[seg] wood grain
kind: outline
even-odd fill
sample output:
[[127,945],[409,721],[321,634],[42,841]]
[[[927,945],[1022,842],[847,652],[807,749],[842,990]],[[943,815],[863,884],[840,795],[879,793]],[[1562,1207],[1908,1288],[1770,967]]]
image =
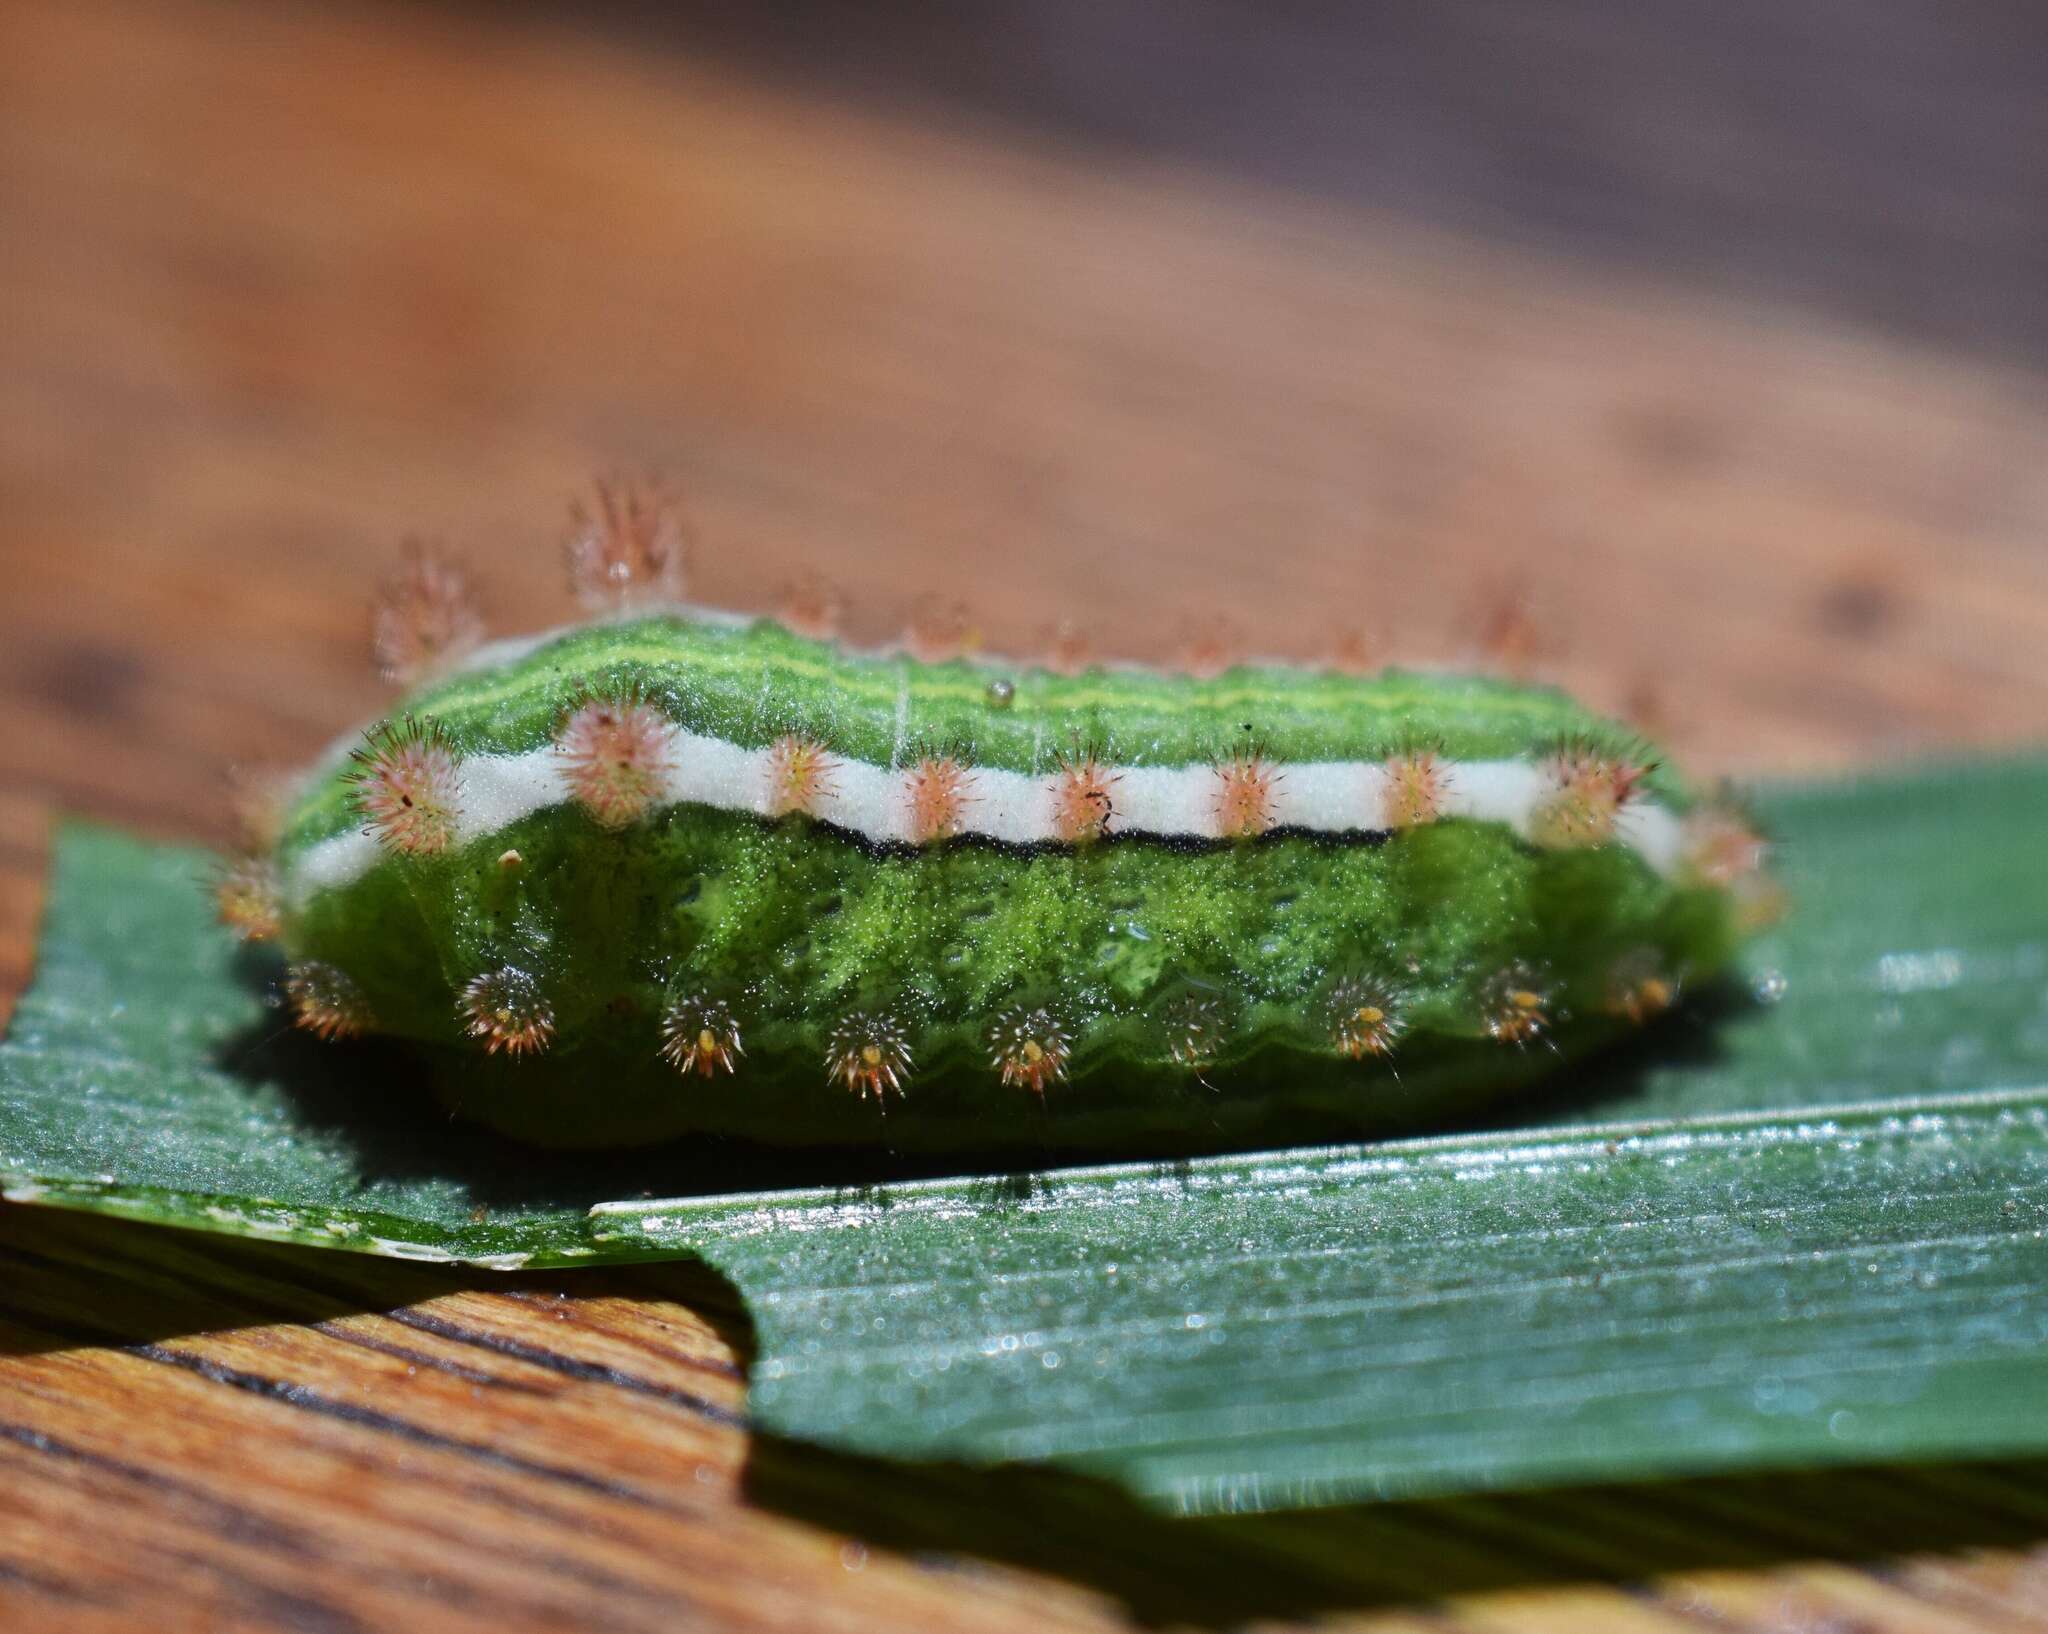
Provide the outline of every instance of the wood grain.
[[[854,99],[659,34],[582,32],[544,10],[18,0],[0,28],[0,1003],[26,980],[48,820],[61,809],[212,840],[230,832],[225,766],[300,758],[383,702],[363,654],[366,591],[409,531],[466,548],[506,629],[563,617],[552,570],[567,496],[596,470],[664,468],[689,492],[701,596],[758,608],[809,569],[845,585],[857,634],[887,634],[921,597],[964,599],[991,648],[1028,651],[1062,618],[1141,658],[1220,629],[1249,648],[1308,656],[1354,627],[1389,657],[1459,658],[1515,597],[1528,605],[1526,662],[1654,722],[1690,760],[1723,770],[1804,769],[2043,737],[2048,714],[2048,392],[2029,368],[1701,285],[1683,264],[1509,248],[1174,149],[1095,143],[1051,120],[1011,126],[968,108]],[[1977,1629],[2048,1625],[2048,1468],[1897,1470],[1173,1525],[1067,1479],[862,1466],[748,1435],[744,1312],[701,1270],[513,1280],[291,1252],[0,1208],[0,1624],[74,1629],[1045,1628],[1327,1620],[1382,1629]]]

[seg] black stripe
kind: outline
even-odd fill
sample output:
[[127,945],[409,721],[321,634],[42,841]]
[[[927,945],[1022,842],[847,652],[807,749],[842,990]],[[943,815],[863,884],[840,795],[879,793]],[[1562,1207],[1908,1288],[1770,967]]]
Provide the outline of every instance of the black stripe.
[[[1221,838],[1184,834],[1168,835],[1147,831],[1119,830],[1113,826],[1085,847],[1055,839],[1021,842],[1005,840],[969,831],[929,843],[875,839],[826,819],[811,818],[812,827],[873,859],[920,857],[948,849],[972,848],[1025,860],[1045,856],[1072,856],[1109,847],[1153,848],[1178,855],[1195,855],[1232,850],[1245,845],[1261,847],[1302,841],[1328,849],[1373,848],[1387,844],[1395,835],[1391,829],[1316,830],[1296,825],[1276,825],[1250,838]],[[662,809],[662,814],[711,809],[687,800]],[[755,818],[770,826],[784,819]],[[755,816],[747,812],[732,812],[735,817]]]
[[485,1332],[475,1331],[415,1310],[389,1312],[389,1319],[424,1332],[532,1364],[581,1381],[607,1384],[671,1404],[720,1424],[737,1428],[747,1428],[748,1416],[690,1392],[662,1385],[610,1366],[572,1358],[547,1349]]
[[195,1485],[160,1472],[75,1445],[24,1425],[0,1421],[0,1439],[45,1457],[105,1473],[189,1505],[199,1512],[207,1529],[229,1541],[304,1555],[318,1555],[309,1533],[269,1519],[213,1495]]
[[57,1578],[37,1569],[0,1557],[0,1585],[21,1588],[47,1598],[72,1603],[102,1605],[111,1604],[111,1598],[84,1585]]
[[330,1419],[401,1438],[415,1445],[460,1454],[497,1468],[552,1481],[647,1508],[675,1512],[677,1508],[634,1486],[507,1452],[490,1445],[440,1433],[398,1417],[330,1398],[308,1387],[241,1370],[162,1345],[144,1344],[126,1347],[126,1353],[187,1371],[209,1380]]
[[[27,1426],[0,1421],[0,1439],[35,1453],[111,1475],[192,1507],[191,1521],[224,1543],[266,1549],[297,1560],[331,1564],[335,1558],[324,1537],[268,1520],[176,1478],[68,1443]],[[179,1559],[228,1585],[271,1620],[288,1627],[321,1630],[357,1627],[353,1619],[325,1603],[287,1594],[238,1573],[219,1560],[167,1549],[165,1557]],[[667,1615],[689,1602],[670,1586],[653,1587],[619,1576],[597,1564],[555,1551],[527,1552],[528,1561],[570,1583],[616,1600],[630,1600]],[[454,1578],[429,1582],[412,1570],[383,1570],[375,1559],[358,1559],[350,1545],[350,1566],[368,1582],[418,1596],[424,1592],[452,1604],[466,1602],[471,1610],[493,1605],[509,1616],[530,1608],[526,1599],[499,1594],[487,1585]],[[564,1530],[590,1535],[610,1535],[585,1513],[538,1502],[515,1490],[450,1482],[447,1489],[468,1499],[541,1519]],[[33,1574],[0,1557],[0,1583],[18,1575],[31,1586],[90,1603],[113,1603],[88,1586],[33,1579]],[[587,1607],[579,1611],[579,1627],[618,1626],[593,1620],[595,1614]]]
[[509,1379],[480,1368],[467,1367],[420,1349],[377,1339],[348,1329],[337,1319],[312,1324],[315,1330],[339,1342],[476,1384],[536,1395],[544,1394],[541,1386]]

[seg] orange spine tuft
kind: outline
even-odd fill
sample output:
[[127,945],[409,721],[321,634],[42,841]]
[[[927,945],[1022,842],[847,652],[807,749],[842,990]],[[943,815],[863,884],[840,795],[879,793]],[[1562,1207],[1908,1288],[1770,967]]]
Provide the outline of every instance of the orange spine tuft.
[[767,764],[767,814],[777,817],[795,813],[816,816],[820,802],[833,793],[836,762],[818,739],[799,733],[787,733],[771,746]]
[[1077,760],[1062,759],[1053,781],[1053,822],[1056,835],[1063,843],[1079,845],[1095,842],[1105,836],[1114,813],[1112,791],[1120,777],[1104,769],[1094,755],[1086,755]]
[[1392,829],[1409,829],[1436,821],[1440,815],[1446,788],[1446,780],[1442,764],[1432,751],[1420,751],[1391,757],[1386,763],[1388,778],[1385,821]]
[[335,966],[320,961],[305,961],[289,966],[284,985],[296,1025],[329,1042],[355,1037],[370,1029],[374,1021],[367,1003],[353,980]]
[[913,1063],[906,1032],[894,1018],[881,1012],[857,1011],[840,1018],[829,1036],[825,1062],[828,1078],[863,1098],[883,1099],[887,1092],[902,1093]]
[[670,725],[658,709],[630,695],[585,702],[571,713],[555,738],[563,777],[575,798],[601,827],[621,829],[638,820],[661,800],[671,765]]
[[912,608],[904,640],[905,649],[920,662],[935,663],[958,658],[978,645],[970,614],[964,603],[934,595],[919,598]]
[[951,837],[959,831],[966,809],[973,799],[969,786],[972,774],[958,761],[949,755],[923,758],[908,774],[907,789],[910,836],[915,843],[928,845]]
[[1639,794],[1646,767],[1582,748],[1566,747],[1550,757],[1545,770],[1552,787],[1531,815],[1531,834],[1537,843],[1556,849],[1587,848],[1607,844],[1614,836],[1616,823],[1624,807]]
[[380,585],[372,610],[372,648],[381,674],[389,681],[409,685],[444,668],[475,649],[484,638],[484,625],[472,579],[460,560],[421,542],[408,540],[399,569]]
[[1339,982],[1330,994],[1330,1018],[1332,1041],[1339,1054],[1351,1059],[1390,1055],[1407,1027],[1405,994],[1389,983],[1372,976],[1354,976]]
[[1061,618],[1045,633],[1042,644],[1045,652],[1044,666],[1056,673],[1069,676],[1081,673],[1097,660],[1095,643],[1088,631],[1071,619]]
[[1672,971],[1661,954],[1654,947],[1643,947],[1626,954],[1616,961],[1608,973],[1604,996],[1604,1007],[1609,1014],[1620,1015],[1639,1025],[1670,1008],[1678,1000],[1681,984],[1680,977]]
[[676,497],[650,483],[597,482],[590,500],[572,506],[570,533],[564,547],[571,589],[580,603],[593,614],[628,612],[676,603],[683,594],[687,538]]
[[1187,674],[1198,679],[1213,679],[1241,660],[1245,640],[1241,627],[1229,618],[1216,616],[1192,621],[1185,628],[1180,643],[1180,666]]
[[280,887],[275,868],[266,857],[244,856],[229,860],[221,869],[215,882],[217,920],[243,941],[256,942],[276,939],[281,929],[282,909]]
[[813,570],[804,574],[783,588],[778,597],[778,614],[785,626],[795,633],[814,639],[828,640],[838,636],[845,613],[847,599],[836,586]]
[[350,752],[354,767],[344,776],[353,786],[355,804],[369,832],[394,853],[411,856],[439,855],[453,846],[459,814],[460,781],[457,757],[437,724],[406,717],[401,724],[383,723],[366,734],[364,745]]
[[470,1036],[483,1041],[487,1053],[514,1056],[539,1053],[549,1045],[555,1030],[554,1012],[533,976],[515,967],[508,966],[476,976],[465,985],[458,1000],[458,1014]]
[[1003,1012],[991,1026],[989,1036],[991,1063],[1005,1085],[1022,1087],[1042,1097],[1048,1085],[1064,1078],[1072,1041],[1055,1016],[1043,1007],[1017,1006]]
[[1252,839],[1272,828],[1275,818],[1275,790],[1280,776],[1270,761],[1254,750],[1237,752],[1215,767],[1214,815],[1218,836],[1228,839]]
[[1552,1024],[1552,996],[1547,979],[1539,969],[1518,962],[1497,972],[1485,985],[1481,994],[1481,1018],[1488,1035],[1499,1042],[1524,1046],[1547,1034]]
[[670,1001],[661,1021],[661,1055],[685,1076],[693,1072],[710,1079],[720,1067],[729,1074],[736,1072],[738,1059],[744,1054],[739,1029],[729,1007],[719,1001],[686,995]]

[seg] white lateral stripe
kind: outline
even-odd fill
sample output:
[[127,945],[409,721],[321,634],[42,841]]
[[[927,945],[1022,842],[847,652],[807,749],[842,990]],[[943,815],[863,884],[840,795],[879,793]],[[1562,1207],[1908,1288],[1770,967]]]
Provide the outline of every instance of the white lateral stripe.
[[288,902],[297,909],[324,891],[344,888],[370,871],[382,856],[382,848],[368,832],[351,830],[316,843],[294,859],[285,883]]
[[1635,850],[1654,871],[1665,876],[1676,873],[1684,860],[1685,845],[1684,826],[1679,816],[1667,808],[1648,801],[1638,800],[1627,803],[1616,816],[1615,833],[1619,842]]
[[1530,762],[1504,760],[1460,763],[1439,762],[1443,772],[1443,792],[1439,801],[1439,815],[1503,822],[1525,838],[1535,808],[1554,785],[1541,766]]
[[1376,829],[1385,827],[1386,790],[1390,780],[1383,764],[1376,762],[1326,762],[1281,766],[1275,770],[1271,799],[1275,824],[1321,832],[1336,832],[1349,828]]
[[[748,750],[716,738],[676,729],[672,732],[668,755],[667,804],[694,803],[722,809],[765,811],[768,794],[768,750]],[[552,755],[550,747],[519,757],[525,761],[535,754]]]
[[1192,836],[1212,837],[1216,834],[1215,801],[1218,787],[1216,770],[1206,765],[1177,768],[1150,767],[1104,768],[1106,774],[1117,778],[1109,790],[1111,813],[1108,824],[1110,832],[1151,834],[1165,837]]
[[[1390,777],[1379,760],[1282,764],[1274,767],[1273,818],[1281,826],[1322,834],[1384,829]],[[1103,769],[1112,776],[1110,833],[1217,839],[1219,771],[1209,764]],[[457,842],[463,845],[572,799],[552,744],[519,754],[472,756],[461,763]],[[776,792],[773,749],[750,749],[678,728],[671,735],[664,803],[768,815]],[[1018,845],[1054,842],[1057,775],[969,767],[958,832]],[[813,815],[875,843],[905,843],[911,838],[911,768],[888,768],[834,757]],[[1443,778],[1440,814],[1502,823],[1526,839],[1534,813],[1556,786],[1542,765],[1517,759],[1438,763]],[[287,884],[293,905],[362,877],[384,854],[374,836],[353,830],[319,842],[294,859]],[[1615,835],[1662,875],[1676,870],[1684,836],[1678,815],[1652,802],[1636,800],[1620,812]]]
[[[901,779],[883,767],[837,759],[832,764],[828,790],[817,800],[816,813],[820,819],[878,841],[906,840],[908,833],[906,802]],[[762,779],[765,788],[771,774],[764,763]]]
[[1005,770],[972,771],[967,788],[972,801],[963,810],[963,825],[967,830],[1000,841],[1019,845],[1044,842],[1054,835],[1054,779]]
[[460,761],[459,809],[456,836],[457,845],[465,845],[514,823],[538,809],[568,801],[572,796],[560,776],[559,758],[551,747],[517,756],[475,756]]

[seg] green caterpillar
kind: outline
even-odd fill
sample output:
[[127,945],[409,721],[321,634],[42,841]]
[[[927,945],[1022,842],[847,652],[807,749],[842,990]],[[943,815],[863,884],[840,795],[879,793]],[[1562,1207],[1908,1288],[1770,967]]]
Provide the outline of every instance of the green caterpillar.
[[[1758,840],[1726,810],[1699,803],[1625,731],[1550,691],[1484,679],[1391,671],[1369,678],[1262,665],[1200,679],[1132,668],[1046,669],[853,653],[770,622],[674,611],[614,618],[476,652],[307,778],[268,850],[225,875],[222,917],[244,933],[281,939],[295,1019],[324,1038],[379,1031],[428,1045],[441,1095],[460,1113],[545,1145],[626,1144],[703,1131],[784,1143],[885,1143],[896,1148],[1183,1151],[1267,1138],[1358,1134],[1438,1117],[1632,1027],[1726,965],[1761,902]],[[467,627],[435,562],[415,559],[413,615],[395,641],[445,658]]]

